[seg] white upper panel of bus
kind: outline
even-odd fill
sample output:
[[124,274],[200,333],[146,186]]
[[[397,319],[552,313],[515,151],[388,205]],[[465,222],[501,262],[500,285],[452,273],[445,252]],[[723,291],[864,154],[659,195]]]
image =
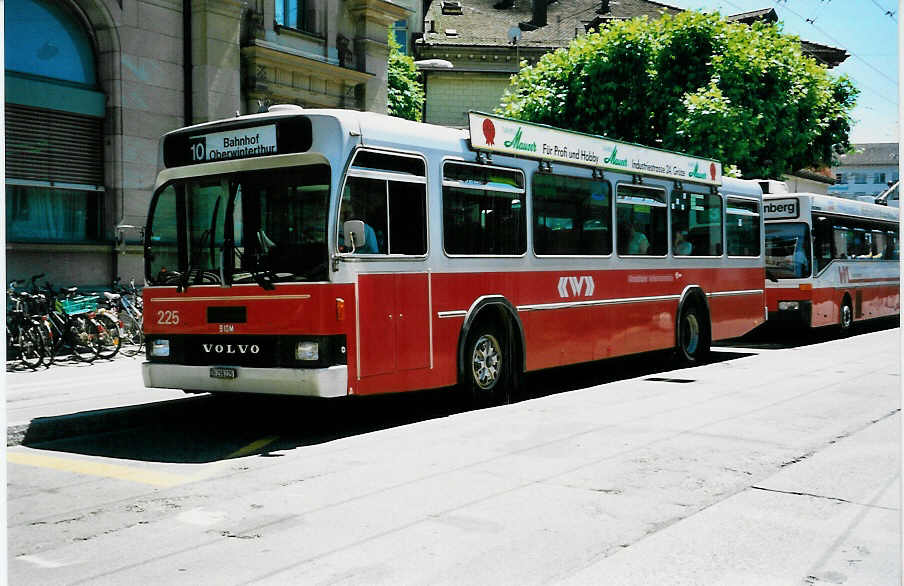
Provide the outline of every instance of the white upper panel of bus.
[[764,220],[771,221],[790,220],[801,216],[806,217],[807,213],[818,212],[854,217],[859,217],[897,222],[899,218],[899,212],[897,208],[879,205],[872,203],[846,199],[823,194],[805,193],[788,193],[764,196],[764,204],[780,204],[784,201],[790,202],[798,202],[796,210],[787,211],[777,208],[775,212],[771,212],[767,205]]

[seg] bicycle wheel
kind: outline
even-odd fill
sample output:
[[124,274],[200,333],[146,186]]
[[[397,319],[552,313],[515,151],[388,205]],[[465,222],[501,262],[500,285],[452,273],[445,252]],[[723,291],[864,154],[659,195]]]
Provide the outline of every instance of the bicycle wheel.
[[54,362],[56,346],[52,327],[47,319],[40,319],[37,325],[41,336],[44,355],[43,357],[45,366],[49,367]]
[[36,369],[42,364],[44,353],[42,336],[38,324],[33,323],[29,324],[20,325],[18,329],[18,343],[20,358],[21,362],[32,369]]
[[119,351],[122,343],[122,334],[117,320],[107,313],[98,313],[94,319],[98,325],[98,335],[96,339],[97,345],[97,354],[98,358],[109,359],[113,358]]
[[83,316],[75,316],[70,318],[66,325],[65,343],[69,346],[73,356],[76,360],[89,363],[94,361],[98,355],[99,344],[98,340],[100,329],[97,322],[93,319]]
[[141,322],[137,320],[129,313],[121,314],[122,320],[122,325],[121,329],[123,342],[121,351],[124,355],[133,356],[141,352],[143,348],[143,335]]

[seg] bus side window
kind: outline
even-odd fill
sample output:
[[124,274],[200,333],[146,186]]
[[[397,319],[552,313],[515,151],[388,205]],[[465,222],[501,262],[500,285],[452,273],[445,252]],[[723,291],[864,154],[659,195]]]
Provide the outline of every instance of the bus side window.
[[837,225],[833,227],[833,236],[836,259],[850,259],[853,251],[853,232],[846,227]]
[[453,162],[446,162],[443,169],[442,207],[443,211],[443,247],[448,254],[478,255],[520,255],[526,253],[526,221],[524,177],[520,170]]
[[413,156],[361,149],[356,153],[342,197],[338,226],[338,239],[340,252],[352,252],[351,244],[344,242],[344,222],[351,220],[360,220],[364,222],[364,243],[356,243],[355,253],[376,254],[424,255],[427,251],[426,222],[426,168],[423,159]]
[[609,183],[584,178],[544,174],[534,174],[532,198],[533,203],[534,253],[540,255],[609,255],[612,248],[610,227],[611,221],[611,203]]
[[721,256],[723,251],[722,242],[722,207],[721,196],[714,194],[706,194],[686,192],[672,192],[671,205],[673,255],[680,256],[686,255],[701,256]]
[[421,183],[411,183],[396,181],[389,181],[388,187],[389,207],[389,254],[424,255],[427,251],[426,194],[426,185]]
[[726,205],[726,221],[727,255],[732,256],[745,256],[756,257],[760,255],[760,216],[759,205],[758,201],[728,198]]
[[887,233],[886,248],[886,252],[884,258],[887,260],[899,260],[898,244],[898,240],[897,236],[895,232],[889,231]]
[[886,235],[883,231],[877,230],[871,230],[871,258],[878,259],[884,258],[887,246],[886,245]]
[[[354,252],[365,254],[385,254],[386,214],[386,180],[360,177],[349,177],[344,190],[340,209],[339,236],[340,252],[352,252],[352,244],[344,242],[343,223],[350,220],[362,220],[365,225],[365,235],[363,243],[355,243]],[[385,238],[381,248],[380,239],[381,235]]]
[[814,255],[817,273],[830,263],[833,258],[832,241],[832,225],[825,217],[820,218],[816,218],[813,224],[814,250]]
[[617,251],[621,255],[665,256],[668,250],[668,239],[666,231],[667,213],[664,190],[660,189],[624,184],[618,184],[617,189]]

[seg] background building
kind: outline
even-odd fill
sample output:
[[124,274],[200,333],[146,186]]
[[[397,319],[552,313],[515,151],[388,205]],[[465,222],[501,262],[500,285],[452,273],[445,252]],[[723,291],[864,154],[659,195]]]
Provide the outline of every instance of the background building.
[[5,64],[7,273],[11,280],[42,272],[55,284],[105,285],[115,276],[144,281],[138,230],[124,230],[129,246],[116,246],[117,225],[143,226],[158,164],[158,139],[166,132],[183,125],[252,112],[272,103],[292,103],[312,107],[337,107],[386,112],[387,29],[394,28],[400,37],[415,31],[423,13],[422,3],[411,0],[5,0]]
[[832,171],[837,182],[829,188],[829,193],[842,197],[855,199],[859,196],[870,196],[874,197],[887,188],[889,184],[899,180],[899,145],[895,143],[862,143],[852,145],[852,152],[838,157],[839,163]]
[[[533,64],[545,53],[567,46],[575,38],[610,21],[645,16],[658,19],[662,14],[677,14],[681,9],[649,0],[575,0],[568,2],[549,2],[545,0],[432,0],[425,12],[424,35],[415,42],[416,59],[443,59],[452,63],[453,69],[425,71],[425,122],[466,128],[468,109],[490,112],[498,106],[511,76],[517,72],[521,59]],[[801,40],[802,51],[830,68],[838,65],[849,56],[845,50]],[[727,19],[749,24],[757,20],[776,22],[778,18],[773,8],[727,16]]]

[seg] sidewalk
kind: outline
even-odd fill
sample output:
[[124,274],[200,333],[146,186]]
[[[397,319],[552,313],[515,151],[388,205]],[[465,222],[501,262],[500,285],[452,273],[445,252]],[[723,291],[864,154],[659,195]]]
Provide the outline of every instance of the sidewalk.
[[48,368],[7,370],[5,378],[5,388],[7,431],[7,445],[15,445],[21,442],[31,423],[50,418],[63,418],[54,425],[73,425],[72,419],[95,414],[94,420],[104,415],[100,411],[169,401],[175,399],[184,399],[189,396],[178,390],[144,388],[140,367],[144,357],[140,354],[134,357],[118,356],[111,360],[101,360],[88,364],[64,359]]
[[741,492],[644,539],[587,568],[562,583],[573,585],[595,584],[622,585],[655,584],[684,585],[765,586],[802,583],[789,577],[803,577],[803,584],[849,584],[861,586],[901,584],[900,549],[900,438],[901,416],[899,412],[849,436],[811,456],[782,468],[779,472]]

